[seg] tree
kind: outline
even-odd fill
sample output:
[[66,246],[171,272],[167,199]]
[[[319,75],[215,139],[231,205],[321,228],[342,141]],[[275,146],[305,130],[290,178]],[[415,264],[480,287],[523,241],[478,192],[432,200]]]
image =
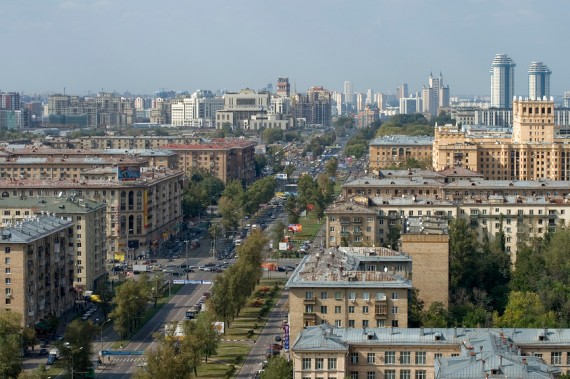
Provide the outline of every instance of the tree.
[[335,177],[338,166],[338,159],[335,157],[333,157],[327,161],[325,165],[325,173],[330,177]]
[[154,348],[150,348],[145,351],[146,365],[135,372],[134,379],[174,378],[187,379],[192,377],[194,369],[191,362],[186,354],[180,354],[180,345],[179,341],[173,338],[168,338],[163,334],[156,334],[156,343]]
[[98,289],[93,292],[99,297],[101,309],[103,313],[103,320],[107,320],[108,316],[112,309],[113,293],[107,281],[105,281],[96,288]]
[[290,180],[296,168],[293,164],[289,164],[285,166],[284,173],[288,175],[287,176],[288,180]]
[[35,329],[30,327],[24,327],[22,331],[23,346],[24,345],[26,347],[30,347],[34,345],[37,340],[36,333]]
[[383,246],[391,248],[393,250],[398,250],[399,248],[399,242],[401,235],[401,226],[398,224],[394,224],[389,227],[388,232],[386,239]]
[[524,328],[557,327],[555,315],[553,311],[547,312],[538,294],[531,292],[522,292],[514,291],[510,293],[507,306],[503,315],[499,316],[495,312],[494,319],[495,327]]
[[408,320],[408,327],[413,328],[420,327],[422,324],[422,318],[424,310],[424,302],[419,296],[419,289],[414,287],[409,291]]
[[110,316],[114,321],[113,325],[115,329],[123,338],[133,331],[133,328],[137,326],[145,311],[148,302],[152,297],[152,292],[153,284],[147,274],[141,274],[137,281],[127,281],[117,288],[116,293],[115,302],[116,306]]
[[288,218],[289,223],[294,224],[298,222],[302,210],[299,205],[297,196],[292,195],[288,196],[287,195],[287,200],[285,206],[285,211],[287,212]]
[[280,356],[276,356],[269,359],[265,371],[262,372],[261,379],[293,379],[293,362],[288,360],[284,357]]
[[0,348],[0,377],[5,378],[16,378],[22,369],[22,363],[21,359],[14,359],[22,354],[22,343],[21,314],[4,311],[0,313],[0,341],[2,341]]
[[281,220],[277,220],[274,224],[272,228],[272,237],[275,242],[275,244],[277,244],[283,240],[285,235],[285,228],[287,227]]
[[64,339],[67,342],[59,344],[59,347],[61,359],[55,362],[68,372],[81,373],[87,373],[92,367],[91,358],[93,354],[92,349],[92,341],[98,331],[94,324],[90,321],[73,320],[68,326],[65,332]]
[[244,192],[241,183],[237,180],[233,180],[226,186],[218,203],[218,211],[222,217],[222,223],[225,228],[229,230],[234,230],[239,226],[244,213]]
[[263,170],[267,165],[267,159],[265,155],[257,154],[255,154],[254,159],[256,174],[257,177],[261,176]]
[[284,135],[283,130],[274,128],[268,128],[262,131],[262,140],[267,144],[272,144],[276,142],[281,141],[284,139]]
[[422,325],[425,327],[437,327],[444,328],[448,326],[449,314],[443,303],[439,302],[432,302],[427,311],[423,312],[422,317]]
[[195,321],[196,327],[196,333],[198,337],[199,345],[199,349],[206,362],[207,362],[209,356],[216,355],[218,347],[221,340],[221,336],[213,326],[215,319],[214,315],[211,312],[207,311],[199,314]]
[[234,313],[230,290],[230,273],[232,266],[230,268],[216,277],[212,289],[212,294],[210,298],[210,302],[212,306],[212,309],[218,319],[224,321],[226,326],[229,328]]

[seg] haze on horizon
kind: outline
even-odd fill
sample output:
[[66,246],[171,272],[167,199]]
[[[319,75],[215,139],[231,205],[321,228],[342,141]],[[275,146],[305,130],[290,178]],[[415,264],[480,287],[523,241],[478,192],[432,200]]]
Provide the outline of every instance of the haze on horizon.
[[169,1],[131,0],[29,0],[3,3],[0,15],[0,33],[3,43],[3,53],[0,62],[0,90],[27,93],[63,93],[84,95],[101,91],[142,94],[150,94],[160,89],[179,91],[261,88],[283,76],[288,76],[293,87],[302,93],[315,84],[331,90],[342,91],[344,80],[351,80],[355,92],[364,92],[369,88],[379,92],[393,92],[400,83],[408,83],[410,92],[420,91],[431,71],[436,77],[441,71],[452,96],[468,94],[490,95],[489,70],[494,54],[507,53],[516,63],[515,94],[525,96],[528,92],[527,70],[532,61],[543,61],[552,70],[551,93],[558,96],[570,89],[569,76],[566,68],[570,53],[563,42],[570,2],[553,0],[534,1],[528,0],[405,0],[291,0],[287,1],[255,0],[230,1],[216,0],[175,0]]

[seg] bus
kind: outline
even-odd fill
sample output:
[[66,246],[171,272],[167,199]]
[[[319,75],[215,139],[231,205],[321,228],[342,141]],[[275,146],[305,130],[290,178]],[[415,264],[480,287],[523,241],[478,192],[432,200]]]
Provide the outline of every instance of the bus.
[[186,318],[186,319],[190,320],[194,319],[195,315],[195,313],[193,309],[188,309],[185,314]]

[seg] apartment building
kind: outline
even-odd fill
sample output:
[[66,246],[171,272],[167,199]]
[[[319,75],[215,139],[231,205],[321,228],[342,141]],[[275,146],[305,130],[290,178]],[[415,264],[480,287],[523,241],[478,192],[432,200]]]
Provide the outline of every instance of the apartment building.
[[2,228],[0,232],[0,251],[3,255],[0,266],[4,279],[0,281],[0,291],[5,293],[4,311],[21,313],[23,317],[22,325],[32,327],[49,316],[59,317],[67,310],[72,307],[77,297],[74,285],[76,279],[75,260],[76,255],[74,222],[51,215],[45,215],[37,217],[30,218],[9,227]]
[[78,292],[82,292],[97,289],[106,279],[105,261],[107,257],[106,248],[106,209],[105,204],[85,199],[57,197],[33,197],[23,196],[10,197],[8,193],[4,192],[0,196],[1,227],[5,228],[16,225],[30,218],[39,217],[50,214],[73,222],[74,239],[70,240],[69,244],[75,245],[74,268],[75,272],[73,286]]
[[98,168],[85,171],[79,179],[69,180],[24,179],[18,180],[0,179],[0,195],[5,198],[18,197],[72,197],[79,200],[90,200],[106,204],[106,243],[107,259],[131,260],[140,255],[152,254],[158,243],[177,233],[182,226],[181,200],[183,188],[183,173],[179,171],[141,167],[139,171],[136,167],[120,166],[128,169],[126,174],[115,168]]
[[[445,177],[438,180],[412,176],[404,179],[396,177],[383,179],[361,178],[346,184],[343,188],[343,200],[333,204],[326,210],[326,247],[335,246],[344,241],[350,245],[386,245],[391,228],[397,228],[403,234],[407,233],[410,220],[417,218],[427,219],[433,217],[450,221],[456,218],[465,219],[475,230],[481,243],[486,235],[491,239],[501,230],[506,234],[506,249],[511,255],[511,260],[515,263],[518,244],[531,238],[544,236],[548,231],[552,231],[561,225],[569,223],[570,191],[565,181],[507,181],[476,179],[467,179],[449,180]],[[358,223],[361,216],[363,224]]]
[[236,92],[228,92],[224,94],[224,107],[216,112],[216,116],[215,125],[217,129],[221,129],[226,125],[240,129],[248,129],[251,117],[260,114],[266,114],[270,108],[271,102],[271,94],[268,92],[261,92],[257,93],[251,89],[247,88]]
[[489,130],[467,132],[451,126],[436,127],[433,148],[433,168],[437,170],[457,166],[465,167],[482,174],[487,179],[512,180],[535,180],[544,179],[569,181],[570,177],[570,145],[566,136],[560,135],[559,128],[555,124],[553,100],[524,100],[519,98],[513,101],[513,128],[496,132]]
[[567,373],[570,368],[570,329],[515,329],[419,328],[415,329],[397,328],[340,328],[324,324],[316,326],[310,326],[301,331],[291,349],[291,359],[293,363],[293,379],[345,379],[392,379],[463,378],[470,379],[507,377],[535,379],[556,378],[563,372]]
[[256,175],[255,168],[255,143],[244,139],[213,139],[209,143],[180,145],[167,145],[163,147],[174,152],[178,155],[178,163],[177,167],[188,174],[193,170],[198,168],[210,173],[221,180],[226,184],[233,180],[240,180],[244,182],[249,183],[253,181]]
[[292,341],[304,327],[326,323],[332,324],[338,327],[361,328],[376,327],[406,327],[408,316],[408,292],[412,287],[411,279],[412,263],[410,257],[398,252],[385,248],[330,248],[323,252],[305,256],[286,284],[289,291],[289,314],[290,336]]
[[199,144],[203,142],[203,138],[192,134],[183,134],[178,136],[95,136],[81,137],[74,139],[67,139],[59,138],[46,141],[52,146],[58,148],[91,149],[99,150],[112,149],[127,150],[138,149],[142,150],[149,149],[161,149],[163,146],[173,144]]
[[378,170],[390,166],[400,165],[410,159],[415,159],[419,161],[429,161],[432,159],[434,138],[430,136],[415,136],[394,135],[378,137],[372,140],[369,145],[369,166],[370,170]]

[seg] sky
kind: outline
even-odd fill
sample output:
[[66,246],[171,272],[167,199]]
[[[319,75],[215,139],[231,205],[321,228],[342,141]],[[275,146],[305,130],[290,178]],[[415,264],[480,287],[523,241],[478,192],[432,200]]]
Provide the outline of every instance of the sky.
[[532,61],[543,61],[551,70],[551,95],[561,95],[570,88],[570,50],[563,36],[567,34],[567,18],[570,13],[570,1],[562,0],[209,0],[38,0],[13,1],[3,0],[0,15],[0,91],[17,91],[21,93],[62,93],[84,95],[101,91],[140,94],[151,94],[158,90],[191,91],[201,89],[237,91],[242,88],[260,89],[271,83],[275,89],[277,77],[288,77],[293,88],[302,93],[312,86],[319,85],[331,90],[342,91],[344,81],[352,81],[355,93],[372,89],[376,92],[393,93],[398,85],[408,82],[409,92],[421,91],[431,71],[436,76],[441,72],[452,96],[469,95],[490,95],[489,68],[496,53],[506,53],[515,61],[515,94],[523,96],[528,94],[528,67]]

